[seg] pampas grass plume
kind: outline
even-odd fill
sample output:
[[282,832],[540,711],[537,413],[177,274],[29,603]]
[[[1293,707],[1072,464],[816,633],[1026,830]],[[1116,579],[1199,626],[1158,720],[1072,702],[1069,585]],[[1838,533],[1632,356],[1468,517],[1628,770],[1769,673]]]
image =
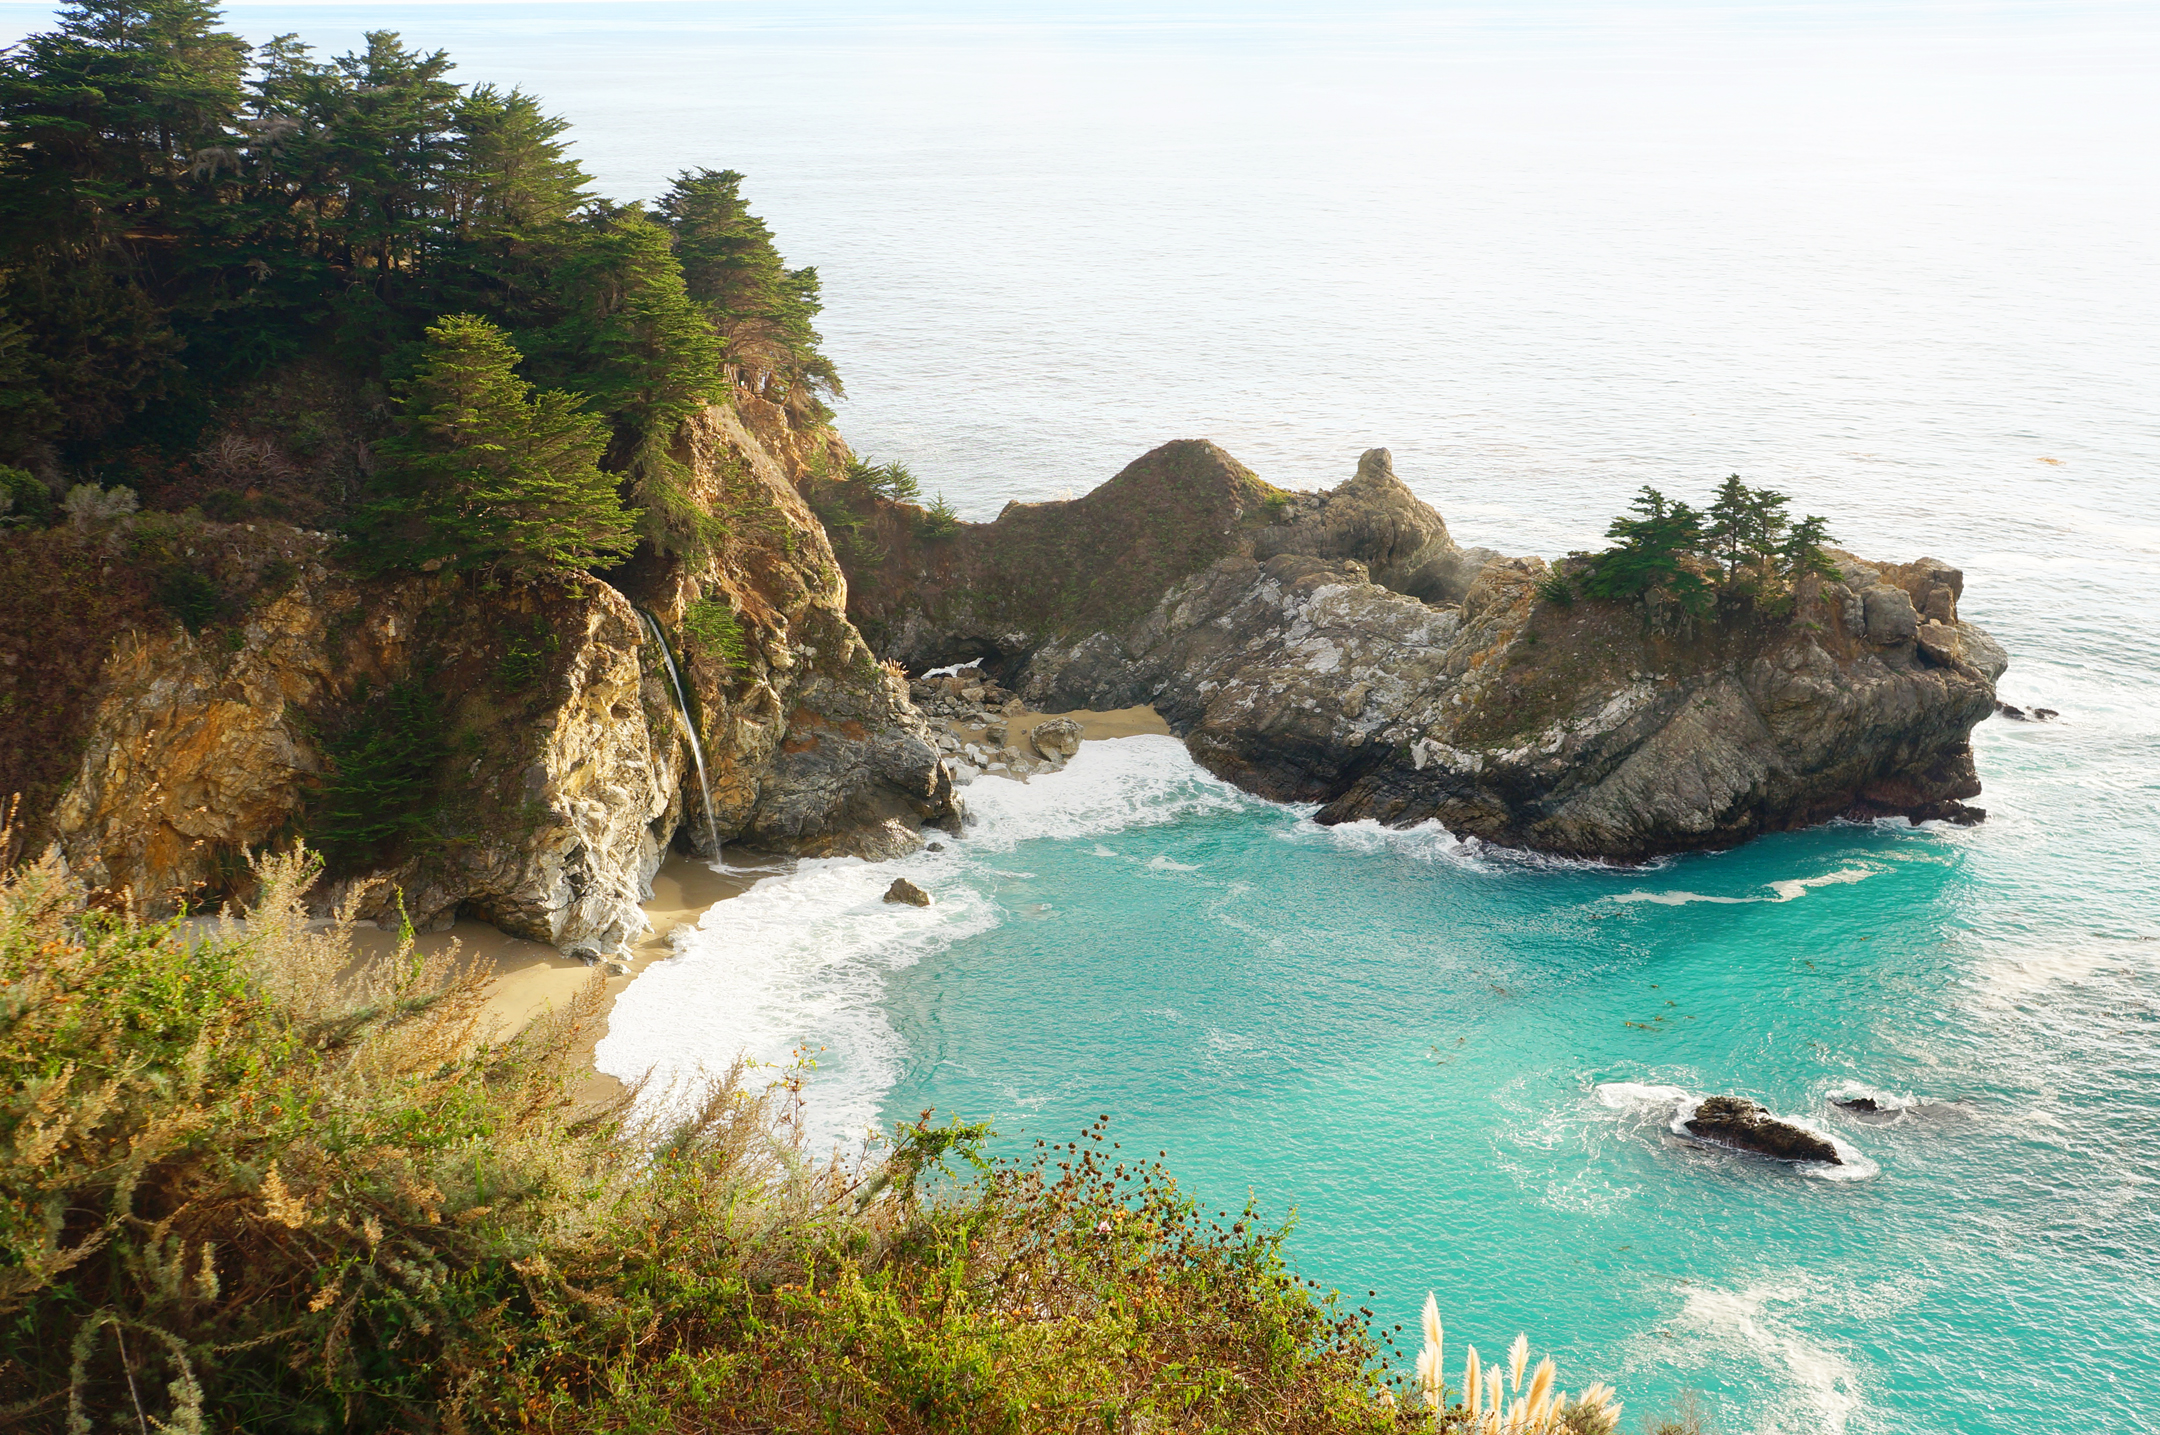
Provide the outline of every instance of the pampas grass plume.
[[1464,1389],[1468,1412],[1473,1418],[1480,1414],[1482,1406],[1482,1383],[1480,1358],[1474,1345],[1467,1350],[1464,1369]]
[[1444,1333],[1435,1295],[1429,1292],[1422,1313],[1422,1325],[1425,1342],[1437,1351],[1441,1347]]
[[1520,1332],[1508,1351],[1508,1365],[1511,1384],[1513,1389],[1520,1393],[1522,1386],[1523,1373],[1528,1357],[1528,1346],[1526,1334]]
[[1551,1356],[1546,1356],[1538,1365],[1533,1375],[1527,1401],[1534,1411],[1544,1404],[1553,1387],[1556,1371]]

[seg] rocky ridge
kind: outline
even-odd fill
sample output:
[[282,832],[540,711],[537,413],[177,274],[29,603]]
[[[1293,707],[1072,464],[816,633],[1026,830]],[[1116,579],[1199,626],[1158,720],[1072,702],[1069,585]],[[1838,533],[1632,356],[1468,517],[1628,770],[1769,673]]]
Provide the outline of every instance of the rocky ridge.
[[1880,565],[1839,553],[1839,579],[1803,578],[1784,612],[1743,611],[1700,622],[1632,603],[1555,604],[1542,594],[1545,562],[1463,547],[1397,477],[1385,449],[1365,453],[1352,480],[1329,492],[1299,495],[1270,487],[1213,445],[1189,440],[1154,450],[1089,495],[1062,503],[1011,505],[996,521],[925,539],[902,504],[880,513],[883,564],[850,573],[851,613],[884,654],[916,671],[971,659],[1040,710],[1152,705],[1208,769],[1266,797],[1320,804],[1319,821],[1439,822],[1458,835],[1574,856],[1635,860],[1846,816],[1978,820],[1969,730],[1992,711],[2003,650],[1958,613],[1963,574],[1933,559]]

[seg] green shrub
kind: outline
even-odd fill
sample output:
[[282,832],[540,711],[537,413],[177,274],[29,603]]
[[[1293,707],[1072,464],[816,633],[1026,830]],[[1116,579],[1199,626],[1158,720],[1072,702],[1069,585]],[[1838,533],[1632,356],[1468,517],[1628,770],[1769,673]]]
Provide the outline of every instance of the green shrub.
[[197,633],[226,616],[231,606],[230,597],[222,585],[210,575],[191,565],[176,564],[166,568],[158,582],[156,592],[158,603],[179,619],[190,633]]
[[1020,1161],[986,1158],[981,1126],[906,1122],[881,1164],[818,1160],[803,1146],[799,1079],[757,1080],[740,1063],[705,1089],[676,1093],[665,1124],[641,1125],[629,1097],[589,1106],[571,1099],[578,1028],[596,1014],[601,984],[514,1038],[486,1034],[487,967],[411,950],[356,964],[345,925],[311,930],[303,895],[318,869],[298,852],[254,863],[261,888],[248,922],[191,942],[175,928],[97,912],[55,860],[0,876],[0,1354],[7,1423],[23,1429],[465,1430],[754,1430],[825,1435],[1155,1429],[1333,1433],[1406,1429],[1407,1419],[1379,1400],[1375,1342],[1357,1315],[1309,1294],[1281,1260],[1282,1230],[1201,1209],[1155,1164],[1124,1153],[1102,1125]]
[[15,525],[41,527],[51,522],[57,507],[50,490],[29,471],[0,463],[0,527]]
[[682,628],[685,634],[695,640],[704,652],[718,661],[729,671],[739,671],[748,665],[747,643],[737,616],[724,600],[702,596],[690,604],[685,612]]
[[198,504],[204,517],[214,522],[225,523],[241,522],[252,516],[253,510],[248,500],[241,494],[229,489],[219,488],[205,493]]
[[918,533],[924,540],[934,541],[948,539],[958,534],[961,528],[961,519],[941,492],[923,512],[918,522]]
[[528,630],[521,630],[514,625],[509,625],[505,650],[496,670],[497,684],[506,691],[518,692],[530,687],[546,670],[550,655],[559,650],[560,641],[543,616],[535,615]]
[[300,572],[299,566],[294,560],[276,556],[265,563],[258,577],[258,597],[273,598],[290,589],[297,580]]
[[1542,601],[1564,608],[1572,607],[1577,595],[1573,579],[1569,573],[1556,568],[1538,582],[1537,591]]

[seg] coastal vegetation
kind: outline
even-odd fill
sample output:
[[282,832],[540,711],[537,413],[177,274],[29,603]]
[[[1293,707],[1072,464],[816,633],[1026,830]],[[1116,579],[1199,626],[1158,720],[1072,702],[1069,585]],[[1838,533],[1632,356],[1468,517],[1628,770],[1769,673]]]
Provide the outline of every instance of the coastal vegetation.
[[[854,1160],[805,1147],[799,1074],[734,1067],[700,1089],[581,1103],[571,1095],[576,1029],[593,1018],[600,987],[515,1035],[486,1028],[484,964],[416,953],[409,930],[390,955],[356,961],[348,909],[326,928],[306,915],[315,858],[299,849],[252,863],[256,894],[245,918],[198,930],[100,907],[52,860],[0,875],[0,1390],[0,1417],[21,1429],[1008,1431],[1056,1430],[1483,1431],[1490,1405],[1453,1400],[1430,1378],[1395,1386],[1366,1311],[1309,1290],[1283,1262],[1283,1229],[1199,1206],[1147,1152],[1126,1152],[1107,1122],[1019,1159],[988,1156],[984,1126],[904,1122],[881,1154]],[[1547,1417],[1534,1429],[1598,1435],[1613,1428],[1603,1397],[1552,1401],[1549,1366],[1510,1394]]]
[[1582,597],[1612,601],[1670,601],[1692,616],[1708,616],[1723,604],[1753,607],[1774,613],[1789,611],[1791,584],[1810,574],[1836,578],[1837,568],[1824,551],[1829,538],[1827,519],[1812,514],[1794,522],[1787,512],[1789,497],[1766,489],[1749,487],[1736,473],[1724,480],[1708,509],[1699,510],[1646,484],[1626,512],[1613,520],[1606,533],[1614,544],[1599,553],[1575,553],[1540,584],[1541,597],[1563,607]]
[[324,61],[289,34],[250,49],[200,0],[86,0],[0,57],[0,493],[10,527],[56,522],[73,487],[132,492],[145,508],[198,511],[215,522],[267,518],[366,532],[365,565],[382,572],[442,559],[516,573],[617,562],[632,532],[663,551],[703,552],[716,520],[685,494],[676,432],[704,404],[751,392],[814,425],[841,380],[819,349],[817,272],[786,266],[732,171],[686,170],[651,209],[602,201],[567,150],[566,125],[523,91],[452,83],[450,57],[376,30],[359,51]]
[[[744,405],[818,452],[841,378],[819,347],[817,270],[787,265],[733,170],[685,169],[650,206],[605,201],[570,154],[568,127],[523,90],[453,82],[450,56],[377,30],[354,53],[324,58],[288,34],[251,48],[202,0],[83,0],[0,60],[0,517],[1,793],[20,793],[38,831],[82,756],[81,725],[108,657],[131,643],[181,631],[213,652],[242,653],[252,624],[306,567],[311,595],[335,585],[358,596],[332,619],[333,648],[396,581],[432,574],[441,582],[410,672],[349,668],[295,720],[326,759],[299,817],[340,874],[463,836],[434,831],[440,805],[411,798],[500,714],[543,699],[558,640],[531,627],[580,572],[659,575],[712,561],[733,526],[790,533],[768,501],[746,513],[694,483],[688,423],[715,405]],[[748,640],[724,601],[691,592],[703,645],[729,673],[747,662]]]

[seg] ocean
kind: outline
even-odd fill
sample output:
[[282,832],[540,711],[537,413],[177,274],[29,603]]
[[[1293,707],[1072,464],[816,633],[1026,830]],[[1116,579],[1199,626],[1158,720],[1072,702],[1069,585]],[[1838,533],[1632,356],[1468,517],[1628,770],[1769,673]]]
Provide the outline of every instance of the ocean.
[[[1090,488],[1163,440],[1211,437],[1277,484],[1333,485],[1376,445],[1464,542],[1548,556],[1591,545],[1642,483],[1700,501],[1727,472],[1782,491],[1867,558],[1941,557],[1966,571],[1963,610],[2010,649],[2004,699],[2061,711],[2053,722],[1988,721],[1974,736],[1989,821],[1973,829],[1838,825],[1632,870],[1541,860],[1419,830],[1331,829],[1213,781],[1163,737],[1090,744],[1063,775],[971,785],[968,836],[895,865],[808,861],[725,903],[622,996],[599,1062],[619,1075],[815,1053],[808,1099],[821,1138],[843,1143],[924,1109],[996,1121],[1008,1146],[1067,1138],[1098,1115],[1214,1205],[1290,1220],[1300,1271],[1407,1325],[1430,1289],[1449,1323],[1450,1365],[1526,1333],[1572,1387],[1609,1377],[1636,1416],[1698,1391],[1728,1434],[2084,1435],[2160,1428],[2160,335],[2160,12],[2149,4],[1504,5],[1345,10],[1280,5],[884,6],[618,2],[234,6],[229,17],[251,39],[289,30],[336,51],[378,26],[453,52],[461,79],[524,84],[573,121],[580,154],[613,198],[651,197],[682,167],[735,167],[792,262],[820,269],[828,347],[849,387],[838,421],[859,452],[903,461],[968,517]],[[1669,1127],[1686,1100],[1730,1091],[1815,1124],[1851,1154],[1835,1179],[1686,1144]],[[936,895],[922,912],[876,900],[897,870]],[[1865,1121],[1828,1104],[1856,1092],[1888,1108]],[[21,34],[50,11],[7,4],[0,25]]]

